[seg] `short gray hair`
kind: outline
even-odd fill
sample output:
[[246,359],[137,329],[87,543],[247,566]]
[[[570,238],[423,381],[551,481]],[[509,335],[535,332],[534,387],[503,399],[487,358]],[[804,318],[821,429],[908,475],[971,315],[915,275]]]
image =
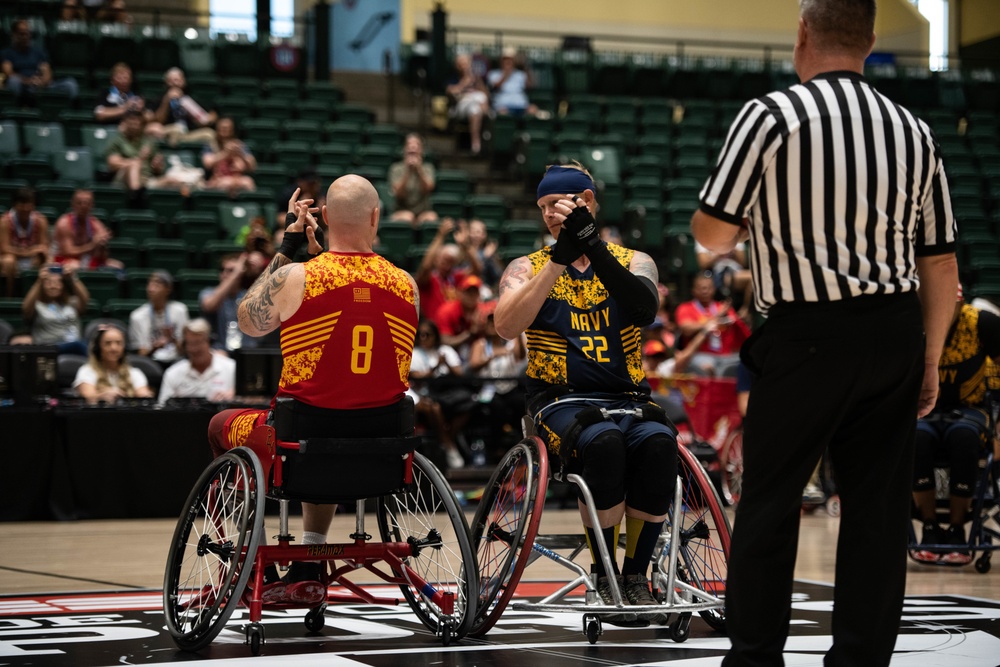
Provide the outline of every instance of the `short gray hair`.
[[855,54],[867,54],[874,29],[876,10],[876,0],[800,0],[800,13],[818,39],[822,48],[835,51],[844,51]]
[[188,321],[183,327],[183,332],[185,333],[202,334],[210,338],[212,333],[212,326],[205,318],[196,318]]

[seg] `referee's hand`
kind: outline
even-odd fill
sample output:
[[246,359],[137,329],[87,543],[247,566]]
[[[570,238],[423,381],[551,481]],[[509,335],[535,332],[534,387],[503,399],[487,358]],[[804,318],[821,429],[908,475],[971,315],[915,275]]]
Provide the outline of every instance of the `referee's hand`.
[[935,405],[937,400],[939,389],[939,382],[938,365],[934,362],[925,362],[924,367],[924,375],[918,401],[918,418],[922,418],[931,412]]

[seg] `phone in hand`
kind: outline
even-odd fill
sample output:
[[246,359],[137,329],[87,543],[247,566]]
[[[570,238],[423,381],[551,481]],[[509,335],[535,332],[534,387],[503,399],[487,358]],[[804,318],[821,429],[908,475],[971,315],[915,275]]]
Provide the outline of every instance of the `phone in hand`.
[[56,274],[63,274],[63,267],[60,265],[52,265],[47,268],[49,273]]

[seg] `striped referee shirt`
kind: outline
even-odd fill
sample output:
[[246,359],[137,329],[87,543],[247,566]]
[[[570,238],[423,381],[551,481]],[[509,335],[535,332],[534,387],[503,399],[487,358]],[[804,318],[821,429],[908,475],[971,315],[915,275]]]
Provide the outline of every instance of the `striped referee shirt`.
[[859,73],[830,71],[799,85],[747,102],[734,122],[714,171],[701,192],[700,210],[711,216],[738,225],[747,217],[752,240],[752,267],[756,307],[762,312],[779,303],[834,301],[866,294],[903,293],[917,289],[916,257],[954,252],[957,231],[939,148],[928,125],[872,88]]

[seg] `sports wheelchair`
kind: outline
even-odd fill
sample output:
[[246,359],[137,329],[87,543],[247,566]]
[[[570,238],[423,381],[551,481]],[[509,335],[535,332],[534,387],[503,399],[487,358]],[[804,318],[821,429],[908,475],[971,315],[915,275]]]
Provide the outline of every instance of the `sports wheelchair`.
[[[323,627],[326,605],[337,601],[399,605],[399,598],[376,597],[347,577],[359,569],[400,587],[402,595],[420,621],[446,644],[466,636],[476,611],[477,569],[466,520],[459,508],[454,493],[436,467],[415,450],[419,437],[291,439],[294,402],[279,398],[274,409],[274,429],[257,427],[244,444],[215,459],[204,471],[190,493],[174,533],[165,571],[163,607],[168,629],[179,648],[195,652],[207,646],[219,634],[238,605],[249,607],[249,622],[243,629],[252,654],[259,655],[264,638],[262,609],[284,609],[301,605],[263,602],[264,568],[272,563],[285,568],[291,561],[323,561],[322,584],[342,588],[306,613],[305,629],[316,633]],[[356,527],[347,544],[295,545],[288,529],[288,503],[293,500],[321,503],[356,502]],[[280,530],[276,545],[263,544],[265,496],[280,503]],[[381,543],[368,543],[373,537],[365,532],[365,499],[373,499]],[[413,402],[407,397],[399,408],[400,433],[413,433]],[[386,424],[358,424],[356,419],[351,432],[384,433]]]
[[[582,611],[584,634],[592,645],[603,632],[601,615],[626,612],[668,624],[671,638],[680,643],[688,638],[692,614],[696,612],[715,630],[725,630],[725,618],[723,606],[731,528],[718,494],[698,460],[683,445],[679,445],[678,476],[674,500],[653,555],[652,580],[653,595],[661,604],[625,607],[613,576],[610,581],[616,605],[603,605],[596,588],[596,578],[573,560],[585,547],[584,535],[537,535],[550,474],[548,453],[542,440],[533,434],[534,424],[526,417],[523,424],[526,436],[501,459],[488,482],[471,527],[479,568],[478,608],[469,634],[482,637],[495,625],[510,602],[526,566],[543,556],[570,570],[575,578],[539,602],[514,601],[512,609],[547,611]],[[594,526],[599,524],[589,489],[577,474],[563,475],[561,463],[552,477],[580,486]],[[602,410],[605,417],[629,413],[643,419],[642,410]],[[597,541],[607,571],[611,572],[611,558],[603,541]],[[582,585],[584,591],[584,604],[568,602],[567,598]],[[556,550],[571,550],[567,557]]]

